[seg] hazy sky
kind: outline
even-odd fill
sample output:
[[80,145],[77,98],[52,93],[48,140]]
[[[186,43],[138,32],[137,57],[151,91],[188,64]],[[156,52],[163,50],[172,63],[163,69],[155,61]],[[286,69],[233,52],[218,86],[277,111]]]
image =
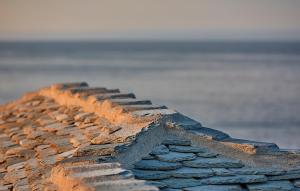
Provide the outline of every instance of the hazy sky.
[[0,0],[0,39],[35,39],[75,38],[190,38],[287,38],[291,39],[296,38],[300,39],[300,0],[106,0]]

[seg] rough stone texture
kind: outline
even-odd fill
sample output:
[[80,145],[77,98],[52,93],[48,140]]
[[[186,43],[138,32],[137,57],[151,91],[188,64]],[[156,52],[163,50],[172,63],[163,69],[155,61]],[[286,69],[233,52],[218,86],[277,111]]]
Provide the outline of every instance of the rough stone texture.
[[246,168],[241,168],[231,169],[229,170],[236,174],[247,175],[281,175],[285,173],[286,171],[282,169],[274,168],[256,168],[244,167]]
[[202,185],[204,186],[199,186],[188,188],[184,188],[184,191],[240,191],[244,190],[240,187],[242,186],[236,185]]
[[149,171],[141,170],[134,170],[133,172],[136,178],[146,180],[156,180],[170,178],[172,174],[169,173],[165,171],[151,171],[147,170]]
[[289,181],[269,181],[266,183],[260,183],[252,184],[248,184],[247,187],[250,191],[272,191],[276,190],[287,191],[291,191],[295,188],[294,187]]
[[197,156],[205,158],[213,158],[219,155],[217,153],[209,152],[204,152],[202,153],[197,153]]
[[263,143],[231,138],[225,133],[204,127],[200,123],[164,106],[152,105],[150,100],[136,100],[133,93],[122,93],[117,89],[109,89],[102,87],[88,87],[88,83],[80,82],[51,85],[36,92],[26,94],[20,99],[0,106],[0,190],[24,191],[29,190],[45,190],[49,191],[68,190],[80,190],[85,191],[96,190],[159,190],[244,190],[248,188],[262,190],[289,190],[291,186],[295,186],[294,190],[299,190],[300,158],[299,152],[279,150],[275,144]]
[[172,145],[185,146],[189,146],[191,145],[191,141],[187,140],[179,139],[167,139],[163,141],[162,144],[167,145]]
[[156,156],[158,160],[168,162],[176,162],[183,161],[192,160],[196,158],[196,157],[197,156],[192,153],[184,153],[172,152],[167,153],[169,154],[158,155]]
[[190,161],[184,161],[183,164],[184,165],[188,167],[192,167],[211,168],[239,168],[244,166],[241,161],[237,160],[230,159],[226,158],[197,158],[197,159]]
[[238,175],[234,176],[214,177],[202,179],[201,182],[203,184],[243,184],[248,183],[263,182],[267,181],[267,178],[263,175]]
[[156,147],[151,151],[150,155],[151,154],[154,155],[158,155],[165,154],[169,153],[169,149],[164,145],[160,145]]
[[182,146],[170,145],[169,148],[171,151],[186,153],[199,153],[197,152],[203,153],[207,152],[207,149],[193,146]]
[[180,163],[166,162],[164,162],[156,160],[141,160],[135,164],[135,168],[139,169],[150,170],[171,170],[176,169],[182,166]]
[[200,178],[209,177],[214,175],[214,172],[210,169],[196,168],[192,168],[185,167],[169,172],[170,175],[174,177],[181,178]]
[[293,173],[291,174],[287,174],[275,176],[268,176],[268,179],[271,180],[284,180],[295,179],[299,179],[300,177],[300,173]]
[[171,188],[181,188],[197,186],[202,184],[199,180],[190,178],[170,178],[172,179],[167,179],[159,181]]

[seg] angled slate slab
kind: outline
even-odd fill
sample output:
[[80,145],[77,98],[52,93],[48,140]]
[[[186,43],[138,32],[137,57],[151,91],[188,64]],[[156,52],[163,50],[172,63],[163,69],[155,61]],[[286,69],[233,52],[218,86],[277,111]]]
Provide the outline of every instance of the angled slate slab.
[[165,154],[169,153],[169,149],[164,145],[160,145],[155,147],[154,147],[150,154],[153,155],[158,155]]
[[171,151],[186,153],[196,153],[200,152],[203,153],[208,151],[206,150],[208,149],[194,146],[184,146],[170,145],[169,148]]
[[214,175],[214,173],[211,169],[201,168],[195,168],[183,167],[176,170],[170,171],[169,174],[174,177],[183,178],[200,178],[209,177]]
[[184,160],[183,165],[188,167],[207,168],[240,168],[244,166],[240,160],[229,159],[225,158],[197,158],[197,159],[190,161],[185,161]]
[[166,171],[159,171],[143,170],[138,170],[134,169],[136,170],[132,170],[133,173],[136,178],[146,180],[156,180],[170,178],[171,176],[171,174]]
[[244,190],[240,187],[242,186],[236,185],[202,185],[204,186],[199,186],[187,188],[184,188],[184,191],[240,191]]
[[171,138],[164,140],[162,143],[162,144],[167,145],[172,145],[185,146],[189,146],[191,145],[191,141],[189,140],[180,139],[176,138],[172,139]]
[[156,160],[141,160],[135,164],[135,168],[137,169],[150,170],[173,170],[178,168],[182,166],[180,163],[166,162],[164,162]]
[[250,191],[273,191],[277,190],[284,191],[290,191],[294,189],[294,186],[288,181],[269,181],[265,183],[248,184],[247,187],[249,190]]
[[196,179],[190,178],[170,178],[172,179],[167,179],[159,181],[171,188],[181,188],[197,186],[202,185],[201,181]]
[[218,176],[202,179],[201,178],[201,183],[206,184],[218,185],[225,184],[242,184],[249,183],[266,182],[268,179],[263,175],[237,175],[235,176]]
[[169,153],[161,155],[156,155],[156,158],[161,161],[170,162],[178,162],[183,161],[192,160],[196,158],[196,155],[192,153],[183,153],[173,152],[169,152]]

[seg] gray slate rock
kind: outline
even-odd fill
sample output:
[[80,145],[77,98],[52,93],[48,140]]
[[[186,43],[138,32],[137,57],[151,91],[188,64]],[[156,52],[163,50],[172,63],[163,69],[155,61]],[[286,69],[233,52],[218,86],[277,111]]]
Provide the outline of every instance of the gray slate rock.
[[234,172],[235,174],[246,175],[281,175],[285,173],[286,171],[282,169],[274,168],[258,168],[247,167],[243,168],[233,169],[228,169]]
[[149,155],[146,156],[141,158],[144,160],[151,160],[155,159],[155,156]]
[[189,146],[191,145],[191,141],[190,140],[178,139],[167,139],[163,141],[162,144],[167,145],[174,145],[185,146]]
[[170,178],[171,176],[170,174],[165,171],[158,171],[142,170],[132,170],[132,171],[134,175],[137,179],[148,180],[156,180]]
[[299,179],[300,177],[300,173],[290,174],[289,173],[285,174],[276,176],[268,176],[268,180],[284,180],[295,179]]
[[199,168],[194,168],[182,167],[182,168],[172,171],[169,172],[170,175],[174,177],[183,178],[202,178],[209,177],[214,175],[214,173],[211,169]]
[[164,145],[160,145],[155,147],[154,148],[151,152],[150,154],[153,155],[158,155],[165,154],[169,153],[169,149]]
[[197,153],[197,156],[205,158],[213,158],[218,156],[218,154],[216,153],[209,152],[205,152],[203,153]]
[[251,183],[264,182],[268,180],[264,175],[238,175],[236,176],[217,176],[209,178],[201,179],[201,183],[206,184],[218,185],[223,184],[240,184]]
[[199,147],[193,146],[184,146],[170,145],[169,148],[172,151],[186,153],[196,153],[200,152],[202,153],[207,152],[207,149]]
[[240,160],[236,160],[224,158],[197,158],[197,159],[190,161],[185,161],[184,160],[183,165],[188,167],[205,168],[240,168],[244,166]]
[[265,183],[248,184],[247,186],[249,190],[250,191],[273,191],[277,190],[284,191],[290,191],[294,189],[294,186],[288,181],[269,181]]
[[190,178],[170,178],[172,179],[167,179],[159,181],[171,188],[181,188],[197,186],[202,185],[201,181],[196,179]]
[[215,175],[220,176],[232,176],[237,174],[235,173],[234,172],[224,168],[212,168],[212,172],[213,171]]
[[298,179],[294,181],[294,184],[295,186],[300,188],[300,179]]
[[202,185],[204,186],[199,186],[188,188],[184,188],[184,191],[240,191],[244,190],[240,187],[242,186],[236,185]]
[[167,153],[169,154],[157,155],[156,157],[158,160],[166,162],[176,162],[183,161],[192,160],[196,158],[196,157],[197,156],[192,153],[184,153],[172,152]]
[[153,160],[141,160],[135,164],[135,168],[137,169],[148,170],[173,170],[178,168],[182,166],[180,163],[162,162],[163,161]]
[[216,140],[218,141],[226,139],[230,137],[229,135],[225,133],[214,129],[203,127],[193,130],[187,130],[187,132],[197,135],[210,140]]
[[167,186],[167,185],[161,182],[157,181],[147,181],[146,184],[160,188],[166,188]]

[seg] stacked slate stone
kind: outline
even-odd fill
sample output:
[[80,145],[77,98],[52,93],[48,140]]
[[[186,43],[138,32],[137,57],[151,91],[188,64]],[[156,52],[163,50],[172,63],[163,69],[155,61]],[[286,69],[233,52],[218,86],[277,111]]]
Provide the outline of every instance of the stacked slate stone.
[[[120,170],[119,164],[115,165],[95,165],[100,161],[111,161],[116,153],[118,148],[124,145],[129,145],[133,140],[130,139],[133,130],[123,133],[126,129],[132,127],[126,124],[124,126],[113,123],[106,118],[98,115],[93,112],[87,112],[81,106],[75,105],[66,105],[58,103],[53,97],[39,93],[26,95],[23,99],[3,107],[0,114],[0,191],[5,190],[12,190],[16,191],[25,190],[58,190],[59,188],[54,183],[60,185],[65,176],[61,176],[56,172],[65,170],[67,174],[78,179],[87,181],[92,184],[101,180],[107,179],[104,185],[98,184],[94,184],[101,190],[110,186],[110,188],[119,183],[109,184],[110,179],[127,179],[130,177],[125,170]],[[116,97],[115,101],[130,108],[131,103],[125,98],[132,97],[134,106],[141,104],[146,103],[146,107],[152,108],[151,103],[133,100],[134,94],[127,95],[119,93],[119,90],[111,90],[104,88],[89,88],[86,83],[56,84],[54,89],[62,93],[67,92],[73,96],[85,100],[89,96]],[[124,181],[122,185],[138,185],[142,187],[143,181],[129,179],[131,182]],[[149,189],[149,185],[144,185],[145,190]],[[79,183],[67,183],[74,186]],[[102,170],[111,172],[103,174]],[[132,108],[131,111],[141,110]],[[54,170],[55,167],[61,170]],[[120,96],[124,99],[119,100]],[[133,126],[137,124],[130,124]]]
[[189,191],[209,191],[213,190],[232,191],[240,191],[244,190],[257,191],[282,190],[300,190],[299,186],[300,176],[300,168],[287,170],[276,168],[255,168],[244,165],[242,161],[234,159],[232,159],[210,151],[206,148],[197,146],[192,146],[191,141],[182,139],[169,139],[164,141],[145,157],[140,161],[135,164],[133,171],[136,178],[153,182],[162,190],[167,191],[178,191],[182,190]]
[[[146,191],[169,190],[272,190],[300,190],[300,152],[280,150],[276,144],[257,142],[232,138],[225,133],[204,127],[199,123],[173,110],[168,109],[164,106],[155,106],[148,100],[137,100],[133,93],[122,93],[117,89],[109,89],[101,87],[89,87],[86,82],[57,84],[32,93],[26,94],[19,100],[0,106],[0,191],[12,191],[43,190],[51,191],[68,190],[80,190],[84,191],[107,190],[123,191],[136,190]],[[251,158],[251,162],[244,160],[245,153]],[[233,154],[232,158],[227,157]]]

